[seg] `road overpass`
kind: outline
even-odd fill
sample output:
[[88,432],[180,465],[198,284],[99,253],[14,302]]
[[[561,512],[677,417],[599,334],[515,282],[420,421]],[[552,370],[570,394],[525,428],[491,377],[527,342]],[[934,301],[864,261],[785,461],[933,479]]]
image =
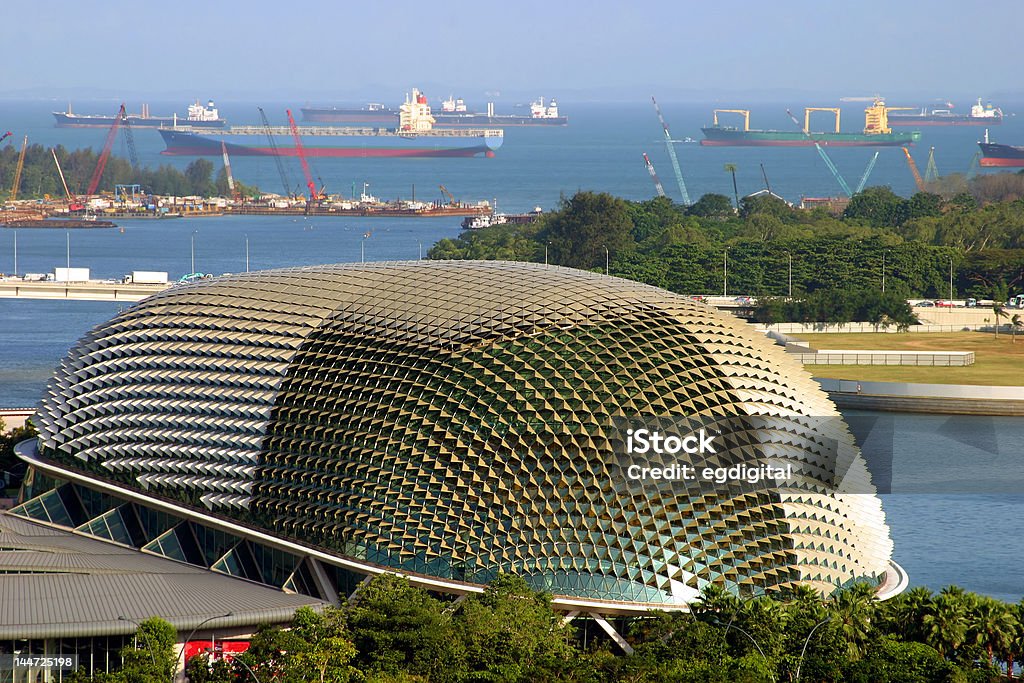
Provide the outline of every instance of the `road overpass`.
[[8,278],[0,280],[0,299],[10,298],[48,300],[136,302],[171,287],[170,283],[150,284],[124,283],[105,281],[71,282],[35,281]]

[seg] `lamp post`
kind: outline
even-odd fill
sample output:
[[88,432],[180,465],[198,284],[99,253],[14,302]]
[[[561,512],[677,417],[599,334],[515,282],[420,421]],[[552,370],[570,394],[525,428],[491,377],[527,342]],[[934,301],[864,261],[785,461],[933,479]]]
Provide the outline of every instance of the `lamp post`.
[[194,274],[196,272],[195,267],[195,236],[198,230],[193,230],[191,234],[190,243],[190,273]]
[[419,242],[418,243],[418,260],[422,260],[423,256],[422,255],[422,241],[421,241]]
[[[771,663],[764,653],[757,642],[751,634],[740,627],[735,625],[730,621],[726,626],[726,635],[731,627],[740,632],[744,635],[752,642],[759,653],[764,660],[769,670],[769,674],[773,683],[776,681],[775,673],[771,669]],[[721,625],[723,624],[715,618],[714,623]]]
[[791,300],[793,294],[792,285],[792,254],[787,252],[788,262],[788,296]]
[[549,242],[547,242],[544,246],[544,263],[546,267],[548,264],[548,256]]
[[815,631],[821,626],[831,621],[831,617],[826,617],[812,628],[805,640],[798,663],[795,674],[795,679],[796,683],[799,683],[800,679],[800,672],[803,659],[810,640]]
[[727,288],[728,266],[728,247],[725,247],[723,254],[723,297],[727,297]]
[[607,276],[609,273],[609,251],[607,246],[603,245],[605,253],[605,275]]
[[885,294],[885,286],[886,264],[886,256],[887,250],[883,249],[882,260],[881,285],[882,293]]
[[248,672],[252,677],[256,683],[260,683],[260,682],[254,671],[241,659],[237,657],[232,657],[231,661],[241,664]]
[[245,269],[247,273],[250,272],[250,262],[249,239],[247,233],[245,236]]
[[233,616],[233,612],[229,612],[221,615],[214,615],[207,618],[202,621],[194,627],[182,644],[182,651],[181,655],[182,659],[182,669],[184,669],[187,663],[185,660],[185,650],[195,633],[204,625],[214,620]]
[[66,267],[70,270],[70,262],[71,264],[70,257],[70,233],[69,229],[66,233]]
[[16,228],[13,232],[14,236],[14,274],[17,275],[18,273],[18,253],[17,232]]
[[154,668],[157,666],[155,654],[152,645],[149,634],[143,629],[141,623],[121,615],[117,617],[119,621],[125,621],[136,625],[143,634],[144,635]]
[[951,305],[954,298],[953,279],[953,261],[952,257],[949,257],[950,270],[949,271],[949,279],[950,303]]

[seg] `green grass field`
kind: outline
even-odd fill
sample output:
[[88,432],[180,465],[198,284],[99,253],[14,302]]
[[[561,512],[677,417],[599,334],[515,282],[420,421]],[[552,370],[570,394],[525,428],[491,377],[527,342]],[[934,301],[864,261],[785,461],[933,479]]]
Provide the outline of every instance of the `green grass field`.
[[835,365],[809,365],[804,367],[815,376],[854,380],[946,384],[1009,386],[1024,386],[1024,334],[1018,334],[1015,343],[1011,334],[1001,332],[997,340],[991,332],[957,332],[953,333],[853,334],[801,334],[796,337],[808,342],[816,349],[898,350],[905,351],[974,351],[976,364],[965,367],[863,366]]

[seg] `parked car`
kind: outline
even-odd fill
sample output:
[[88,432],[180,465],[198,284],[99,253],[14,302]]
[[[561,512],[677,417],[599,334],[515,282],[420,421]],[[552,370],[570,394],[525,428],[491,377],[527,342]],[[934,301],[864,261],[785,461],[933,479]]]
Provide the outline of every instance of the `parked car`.
[[956,307],[955,302],[947,300],[937,300],[933,303],[936,307],[947,308],[952,308]]
[[915,304],[915,307],[935,307],[936,303],[929,300],[925,300]]
[[753,299],[748,296],[740,296],[733,299],[734,303],[742,305],[749,305],[753,303]]

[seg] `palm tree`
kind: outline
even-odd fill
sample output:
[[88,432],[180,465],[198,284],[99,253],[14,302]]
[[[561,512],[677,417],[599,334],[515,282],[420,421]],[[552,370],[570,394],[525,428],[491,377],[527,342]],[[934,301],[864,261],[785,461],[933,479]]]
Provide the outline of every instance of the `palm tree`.
[[1006,286],[1002,284],[997,284],[993,290],[993,301],[992,308],[995,319],[995,338],[998,339],[998,334],[1000,322],[1000,318],[1007,315],[1005,307],[1006,300],[1008,296],[1008,291]]
[[994,652],[1005,652],[1013,638],[1017,623],[1015,616],[1011,613],[1007,605],[991,598],[982,598],[971,612],[971,623],[969,629],[969,637],[970,641],[984,648],[988,654],[990,665],[994,660]]
[[1024,326],[1024,320],[1023,322],[1020,314],[1014,314],[1011,318],[1010,322],[1012,335],[1012,343],[1015,343],[1015,339],[1018,329]]
[[922,622],[924,629],[925,642],[945,657],[951,656],[955,651],[965,643],[967,634],[968,624],[967,606],[963,597],[952,592],[940,594],[933,602],[928,613],[924,615]]
[[737,213],[740,209],[736,176],[737,165],[730,163],[724,164],[724,170],[731,173],[734,190],[734,195]]
[[868,583],[857,583],[839,593],[831,603],[832,619],[847,642],[848,656],[853,660],[859,659],[866,651],[871,629],[871,623],[875,608],[874,601],[876,589]]

